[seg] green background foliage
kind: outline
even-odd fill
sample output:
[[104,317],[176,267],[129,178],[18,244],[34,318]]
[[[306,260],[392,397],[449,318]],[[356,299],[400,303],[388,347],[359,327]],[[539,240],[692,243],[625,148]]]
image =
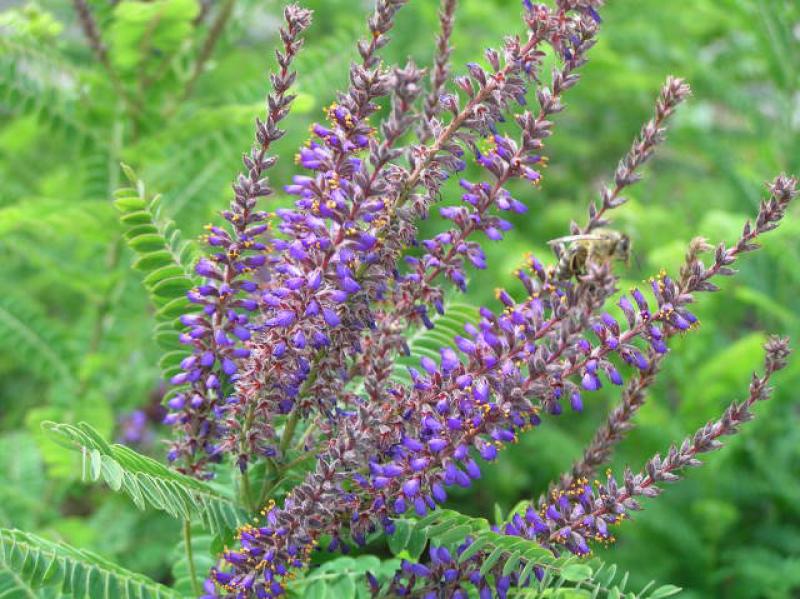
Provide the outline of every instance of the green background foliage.
[[[114,192],[127,181],[118,164],[129,163],[151,192],[162,194],[159,218],[172,220],[186,239],[193,239],[230,198],[230,183],[252,138],[254,116],[261,115],[281,7],[279,0],[240,0],[188,97],[185,90],[215,11],[198,24],[196,0],[90,1],[107,47],[113,79],[92,53],[68,1],[42,0],[38,3],[13,3],[0,17],[0,527],[26,529],[46,539],[84,548],[187,592],[185,565],[174,557],[181,526],[161,510],[139,511],[127,496],[90,482],[104,473],[81,478],[81,454],[64,450],[41,428],[41,422],[88,423],[108,440],[120,436],[122,419],[136,409],[154,416],[163,390],[161,352],[152,331],[159,320],[140,271],[131,268],[138,251],[113,204]],[[474,274],[470,294],[455,300],[467,305],[495,305],[492,288],[513,285],[512,272],[526,251],[549,259],[546,240],[565,234],[569,220],[579,220],[649,114],[660,85],[669,73],[688,78],[695,93],[674,121],[668,139],[614,223],[633,238],[636,259],[624,276],[626,288],[665,268],[675,273],[688,241],[695,235],[731,242],[744,219],[755,213],[765,180],[780,171],[800,172],[800,5],[780,0],[609,0],[601,36],[546,149],[551,161],[541,188],[519,190],[530,209],[503,244],[488,245],[490,270]],[[618,542],[598,555],[630,571],[633,589],[652,579],[685,587],[684,597],[789,598],[800,592],[800,412],[795,391],[800,383],[800,361],[781,375],[775,400],[758,407],[758,419],[721,452],[619,529]],[[764,331],[800,334],[800,220],[795,213],[716,295],[699,302],[700,328],[678,340],[657,385],[612,465],[639,467],[648,456],[694,430],[745,391],[750,371],[758,367]],[[450,506],[474,517],[508,513],[519,500],[535,498],[578,454],[615,399],[600,393],[588,401],[584,414],[551,418],[502,455],[473,490],[455,494]],[[362,0],[307,0],[317,15],[298,65],[298,98],[272,179],[280,186],[292,175],[292,152],[345,81],[370,3]],[[521,26],[517,0],[462,0],[454,40],[456,69]],[[428,63],[436,27],[436,1],[412,0],[400,15],[385,61]],[[154,423],[136,449],[162,460],[164,428]],[[195,539],[204,569],[215,544],[206,531]],[[0,590],[15,596],[14,573],[0,568]],[[352,572],[380,568],[364,556],[347,563]],[[353,585],[349,575],[334,579],[343,591]],[[190,256],[198,249],[191,243],[179,250]]]

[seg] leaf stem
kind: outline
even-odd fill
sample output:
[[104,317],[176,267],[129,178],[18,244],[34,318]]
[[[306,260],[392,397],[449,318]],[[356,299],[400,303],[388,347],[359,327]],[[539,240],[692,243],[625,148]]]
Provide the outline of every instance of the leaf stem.
[[191,525],[190,520],[184,518],[183,525],[183,535],[185,547],[185,552],[189,570],[193,594],[198,597],[201,595],[201,589],[198,580],[193,555]]

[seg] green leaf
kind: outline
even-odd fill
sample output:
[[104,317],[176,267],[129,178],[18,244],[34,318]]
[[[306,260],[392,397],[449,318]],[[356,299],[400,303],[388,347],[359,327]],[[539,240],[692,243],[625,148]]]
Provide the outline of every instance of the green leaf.
[[151,286],[151,291],[153,295],[162,298],[167,298],[171,299],[178,298],[183,298],[186,292],[192,288],[193,284],[191,280],[184,276],[174,276],[159,281]]
[[[133,227],[143,225],[150,225],[152,222],[152,217],[147,211],[135,211],[133,212],[126,212],[119,216],[121,224]],[[115,202],[116,207],[125,206],[124,202],[120,203],[119,200]],[[129,198],[121,198],[124,199],[131,199]]]
[[[62,591],[77,597],[89,596],[93,599],[129,599],[149,597],[156,599],[177,599],[181,597],[177,592],[142,575],[125,569],[93,553],[61,543],[55,543],[33,534],[11,529],[0,528],[0,564],[13,573],[19,585],[26,584],[30,590],[43,586],[59,586]],[[24,594],[24,586],[20,597],[38,597],[32,593]]]
[[494,549],[488,556],[484,561],[480,569],[480,573],[482,576],[486,575],[497,562],[498,562],[505,552],[502,547],[495,547]]
[[[193,271],[194,248],[187,242],[182,242],[180,234],[172,222],[161,217],[159,196],[149,196],[144,185],[129,166],[123,165],[123,169],[132,186],[117,190],[115,205],[120,212],[120,220],[126,228],[124,235],[129,245],[138,256],[132,267],[144,273],[143,284],[157,310],[156,315],[159,322],[171,321],[192,308],[185,293],[199,282]],[[180,349],[177,337],[171,338],[167,349]],[[156,328],[156,334],[159,344],[163,346],[162,329]],[[161,376],[168,378],[172,370],[164,369]]]
[[440,534],[436,535],[438,542],[444,545],[448,545],[454,543],[462,543],[466,537],[470,534],[471,530],[469,526],[464,525],[452,527]]
[[[164,248],[165,242],[163,238],[157,233],[147,233],[145,234],[135,235],[128,242],[130,247],[140,254],[147,254]],[[152,225],[148,225],[147,230],[154,229],[156,228]],[[136,228],[142,230],[142,225]]]
[[396,555],[402,551],[406,546],[411,538],[412,528],[407,520],[398,519],[400,520],[395,521],[395,532],[391,535],[387,535],[387,543],[392,553]]
[[676,595],[682,591],[682,588],[674,585],[664,585],[654,590],[652,594],[649,595],[649,599],[660,599]]
[[140,509],[151,507],[166,512],[175,518],[190,519],[194,516],[199,517],[205,527],[214,534],[224,534],[244,522],[247,516],[233,500],[210,485],[173,471],[159,462],[121,445],[109,445],[89,425],[82,423],[76,426],[46,422],[41,426],[57,439],[81,451],[87,463],[84,472],[92,480],[104,480],[112,489],[121,491],[128,495]]
[[593,572],[592,568],[584,564],[572,564],[563,568],[560,573],[562,578],[570,582],[581,582],[591,578]]
[[517,550],[505,564],[502,571],[502,576],[506,576],[510,574],[517,569],[520,563],[521,557],[521,553]]
[[165,267],[173,265],[174,261],[174,257],[167,251],[160,251],[143,254],[132,264],[133,268],[142,272],[146,273]]
[[495,524],[499,525],[503,523],[505,519],[503,513],[502,508],[499,504],[495,502],[494,507],[494,518]]
[[[0,438],[0,526],[23,526],[30,528],[36,525],[38,515],[50,508],[45,498],[46,484],[42,457],[33,436],[23,431],[4,433]],[[0,598],[4,597],[0,591]]]
[[150,56],[155,53],[161,56],[169,56],[177,52],[183,42],[190,37],[192,22],[199,9],[197,0],[158,0],[151,2],[129,0],[116,5],[114,12],[114,20],[109,30],[112,52],[112,59],[115,66],[123,72],[132,72],[140,65],[146,65]]
[[155,285],[161,281],[175,277],[182,277],[184,273],[182,268],[180,266],[173,264],[168,265],[152,272],[144,278],[143,282],[146,287]]
[[366,573],[371,572],[381,582],[389,579],[394,571],[399,567],[400,560],[396,559],[382,561],[377,557],[368,555],[354,557],[344,556],[326,562],[317,568],[309,571],[304,576],[289,583],[287,589],[290,597],[339,599],[340,598],[366,598],[370,596],[365,579]]
[[5,599],[64,599],[69,596],[63,593],[59,588],[52,586],[36,587],[31,583],[26,581],[16,572],[1,563],[0,564],[0,598]]
[[475,555],[482,550],[482,548],[489,544],[489,539],[485,537],[477,537],[465,550],[459,557],[458,560],[459,563],[463,563]]
[[525,566],[520,573],[519,581],[524,581],[528,580],[533,574],[533,569],[536,565],[536,562],[533,560],[528,560]]
[[602,570],[596,573],[596,580],[601,584],[605,586],[610,586],[612,582],[616,575],[617,567],[614,563]]
[[406,546],[405,550],[409,555],[411,559],[418,559],[424,550],[428,542],[428,538],[424,530],[416,526],[412,531],[410,538]]
[[[134,213],[140,211],[144,211],[148,205],[144,198],[136,196],[128,197],[123,197],[115,200],[114,205],[122,212],[126,214]],[[148,225],[151,229],[156,230],[152,225]]]
[[29,297],[19,295],[7,288],[0,296],[0,353],[15,356],[15,362],[49,379],[57,379],[71,385],[76,383],[75,376],[70,366],[72,356],[67,340],[58,332],[52,320],[47,316],[44,307],[40,307],[36,301]]

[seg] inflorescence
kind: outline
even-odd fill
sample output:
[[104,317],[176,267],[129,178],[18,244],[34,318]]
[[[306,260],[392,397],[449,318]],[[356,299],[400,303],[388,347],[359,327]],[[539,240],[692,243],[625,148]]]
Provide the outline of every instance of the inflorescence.
[[[764,376],[754,376],[747,398],[662,457],[653,457],[642,472],[590,482],[630,425],[668,350],[669,338],[694,328],[698,321],[690,308],[698,293],[716,291],[716,277],[731,275],[738,256],[756,248],[756,238],[777,226],[797,192],[794,177],[776,177],[754,223],[747,223],[734,246],[717,246],[708,265],[702,257],[713,248],[700,238],[692,242],[677,279],[663,272],[617,299],[621,319],[603,308],[618,289],[609,261],[587,261],[585,272],[567,281],[534,256],[517,272],[518,288],[497,291],[500,310],[480,309],[479,318],[440,350],[439,358],[422,357],[406,385],[392,377],[397,355],[408,351],[403,331],[413,326],[434,327],[434,314],[444,314],[447,289],[466,290],[469,270],[488,268],[480,238],[500,242],[512,225],[504,216],[525,213],[529,206],[510,191],[540,185],[546,165],[545,146],[564,95],[574,84],[599,31],[602,0],[557,0],[554,7],[524,0],[522,35],[510,36],[450,82],[450,42],[457,2],[444,0],[430,82],[414,63],[388,68],[378,56],[405,0],[378,0],[345,91],[337,95],[294,158],[299,171],[283,189],[295,207],[265,212],[257,200],[275,194],[265,174],[278,158],[268,154],[292,103],[293,64],[312,13],[293,4],[287,8],[265,121],[257,123],[255,146],[244,158],[245,172],[235,180],[232,206],[221,214],[228,224],[208,227],[209,254],[195,268],[205,282],[188,294],[198,310],[183,317],[183,341],[193,349],[174,378],[167,420],[178,432],[169,457],[182,471],[202,478],[212,475],[213,464],[228,456],[246,478],[253,465],[262,461],[276,479],[293,465],[286,460],[291,445],[316,463],[279,505],[270,499],[253,524],[239,529],[236,549],[226,550],[206,585],[208,597],[277,597],[323,542],[330,551],[364,543],[375,530],[393,534],[397,517],[425,515],[445,503],[450,486],[468,487],[482,475],[479,461],[493,462],[503,448],[567,407],[580,413],[586,396],[606,385],[623,386],[622,400],[579,461],[538,501],[496,531],[532,540],[556,554],[588,555],[593,543],[613,542],[613,526],[639,508],[638,498],[658,495],[661,487],[751,417],[752,404],[768,396],[770,376],[784,365],[788,351],[786,340],[769,340]],[[483,597],[505,597],[510,587],[530,585],[517,570],[481,572],[485,551],[457,560],[472,542],[468,537],[454,553],[444,547],[430,547],[427,560],[404,562],[387,589],[397,596],[466,597],[471,588]],[[653,119],[646,124],[582,227],[573,224],[570,234],[585,234],[608,224],[608,212],[624,204],[623,190],[639,180],[639,170],[664,138],[664,124],[690,92],[684,81],[670,77],[661,91]],[[430,239],[418,239],[417,222],[437,210],[446,229]],[[460,178],[460,203],[442,203],[451,177]],[[469,162],[481,168],[477,181],[459,177]],[[557,58],[549,79],[541,67],[548,52]],[[376,123],[380,106],[389,106],[386,118]]]

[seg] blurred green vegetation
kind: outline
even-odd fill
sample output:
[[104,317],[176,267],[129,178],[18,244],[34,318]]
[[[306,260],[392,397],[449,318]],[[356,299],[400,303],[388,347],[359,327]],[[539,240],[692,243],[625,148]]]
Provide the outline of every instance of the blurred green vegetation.
[[[187,237],[194,237],[229,199],[231,181],[252,138],[254,116],[261,115],[282,2],[240,0],[188,98],[183,91],[218,7],[198,25],[196,0],[91,1],[118,84],[94,57],[67,0],[12,5],[0,14],[0,472],[0,525],[22,528],[91,549],[161,580],[168,580],[179,527],[164,515],[138,512],[126,498],[81,482],[79,456],[65,453],[40,433],[41,420],[87,421],[108,437],[123,436],[137,425],[126,417],[137,409],[157,420],[159,349],[151,338],[153,316],[109,198],[121,179],[119,161],[132,165],[150,188],[164,194],[163,206]],[[636,261],[624,278],[627,286],[665,268],[674,273],[692,236],[731,242],[744,220],[755,214],[765,180],[781,171],[800,172],[800,4],[778,0],[608,0],[601,36],[546,149],[551,161],[541,189],[521,191],[530,208],[504,243],[489,246],[490,270],[475,274],[467,302],[493,305],[492,288],[513,284],[511,272],[527,250],[549,259],[545,241],[564,234],[571,219],[583,220],[586,207],[651,112],[659,87],[669,73],[688,78],[695,94],[674,120],[668,139],[614,224],[633,237]],[[652,579],[685,587],[687,597],[797,597],[800,592],[800,410],[795,391],[800,383],[800,362],[796,361],[780,378],[775,400],[758,407],[758,420],[717,454],[620,529],[616,545],[599,553],[630,571],[636,588]],[[800,336],[800,222],[796,211],[758,254],[744,259],[740,274],[697,305],[702,327],[678,340],[657,385],[612,466],[638,468],[651,455],[686,435],[745,392],[750,371],[758,367],[764,331]],[[581,414],[552,419],[503,455],[473,492],[455,497],[453,507],[484,516],[536,495],[577,456],[615,399],[599,394]],[[345,80],[370,3],[362,0],[307,0],[317,15],[299,64],[299,101],[278,151],[288,158]],[[454,40],[456,69],[521,26],[517,0],[462,0]],[[436,27],[436,1],[414,1],[402,11],[385,61],[428,63]],[[160,457],[163,428],[153,423],[138,447]],[[280,185],[292,174],[292,161],[284,158],[271,174]]]

